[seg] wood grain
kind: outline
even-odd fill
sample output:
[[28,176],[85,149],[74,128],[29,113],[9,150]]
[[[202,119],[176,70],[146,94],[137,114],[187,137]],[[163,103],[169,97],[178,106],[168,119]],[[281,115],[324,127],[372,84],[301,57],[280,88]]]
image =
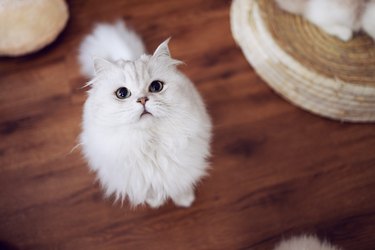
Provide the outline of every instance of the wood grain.
[[[271,249],[278,240],[294,234],[314,233],[348,249],[375,249],[375,127],[371,124],[348,124],[331,121],[312,115],[293,106],[272,92],[248,64],[232,38],[229,26],[229,1],[206,0],[176,1],[121,1],[79,0],[68,1],[71,16],[66,29],[52,45],[35,54],[19,58],[1,58],[0,64],[0,248],[11,249]],[[71,151],[77,142],[86,90],[81,88],[86,80],[80,74],[76,60],[79,43],[97,21],[113,21],[120,18],[125,20],[140,33],[150,51],[168,36],[173,36],[170,45],[173,56],[186,62],[181,68],[194,82],[205,99],[214,123],[213,157],[211,174],[198,187],[196,204],[188,209],[176,208],[171,202],[156,211],[143,206],[134,210],[104,199],[93,174],[89,171],[78,150]]]

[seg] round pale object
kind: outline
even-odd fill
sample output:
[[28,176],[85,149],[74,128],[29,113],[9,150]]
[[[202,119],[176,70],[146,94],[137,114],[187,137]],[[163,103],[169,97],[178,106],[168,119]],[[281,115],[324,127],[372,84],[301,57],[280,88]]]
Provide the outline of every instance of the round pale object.
[[283,97],[301,108],[322,116],[342,121],[359,122],[375,122],[375,47],[372,39],[364,34],[358,34],[348,42],[344,42],[329,35],[299,16],[293,15],[281,10],[273,0],[233,0],[231,10],[231,26],[234,37],[249,62],[260,76],[264,79],[267,84]]
[[64,0],[0,0],[0,55],[7,56],[17,56],[27,54],[43,48],[55,39],[65,26],[68,19],[68,9]]

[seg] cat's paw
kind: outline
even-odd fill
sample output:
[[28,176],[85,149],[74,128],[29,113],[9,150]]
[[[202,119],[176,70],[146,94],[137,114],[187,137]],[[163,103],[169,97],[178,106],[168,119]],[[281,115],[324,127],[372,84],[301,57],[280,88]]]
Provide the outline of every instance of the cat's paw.
[[349,28],[344,26],[336,25],[332,25],[334,26],[329,26],[325,28],[325,30],[327,33],[332,35],[338,38],[343,41],[348,41],[352,38],[353,34],[353,31]]
[[189,191],[184,193],[183,193],[177,196],[172,198],[173,202],[178,206],[182,207],[186,207],[186,208],[191,206],[191,205],[194,201],[195,200],[195,196],[193,191]]
[[150,207],[155,208],[155,209],[160,207],[162,204],[163,206],[164,200],[157,198],[148,198],[146,201],[146,202]]

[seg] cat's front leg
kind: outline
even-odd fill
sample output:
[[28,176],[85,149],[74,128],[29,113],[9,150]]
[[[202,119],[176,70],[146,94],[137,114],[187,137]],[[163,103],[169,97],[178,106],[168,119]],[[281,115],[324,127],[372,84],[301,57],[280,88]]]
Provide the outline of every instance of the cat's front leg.
[[192,188],[184,192],[172,197],[173,202],[178,206],[183,207],[190,207],[193,202],[194,202],[195,198],[194,190]]
[[372,37],[375,42],[375,2],[373,1],[370,2],[369,1],[364,11],[362,18],[362,27],[365,32]]
[[344,20],[338,20],[331,15],[330,11],[326,10],[319,10],[316,6],[308,12],[305,17],[312,23],[324,31],[328,34],[336,37],[343,41],[348,41],[352,38],[353,34],[353,28],[354,24],[349,22],[345,22],[345,19],[350,18],[350,15],[346,13],[348,15],[343,15],[341,18]]

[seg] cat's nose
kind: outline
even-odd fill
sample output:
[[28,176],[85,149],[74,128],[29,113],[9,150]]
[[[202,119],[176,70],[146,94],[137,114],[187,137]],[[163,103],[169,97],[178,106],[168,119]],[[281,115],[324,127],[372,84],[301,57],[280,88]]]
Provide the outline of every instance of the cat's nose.
[[140,104],[145,105],[145,103],[149,100],[148,97],[141,97],[137,99],[137,102],[142,103]]

